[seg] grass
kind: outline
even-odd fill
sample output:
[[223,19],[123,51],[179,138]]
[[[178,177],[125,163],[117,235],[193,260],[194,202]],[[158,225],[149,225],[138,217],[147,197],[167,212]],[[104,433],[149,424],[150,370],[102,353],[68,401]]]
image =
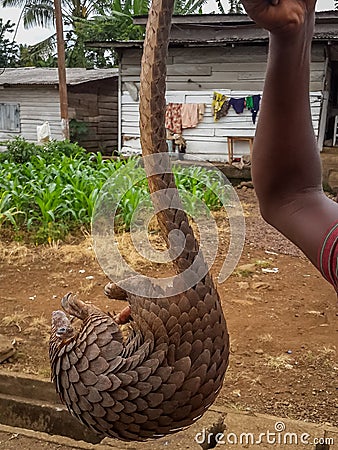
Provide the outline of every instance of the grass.
[[22,329],[23,326],[26,325],[28,320],[30,316],[26,314],[16,312],[12,314],[4,317],[3,317],[1,321],[2,326],[7,327],[15,326],[17,327],[19,332],[21,333]]
[[265,363],[267,367],[278,371],[282,371],[286,369],[291,369],[294,367],[291,363],[291,358],[287,355],[282,354],[277,356],[267,355]]
[[[325,368],[330,370],[333,369],[334,363],[336,356],[336,346],[322,346],[314,350],[309,350],[296,357],[298,366],[301,365],[306,367],[311,366],[315,368],[321,369]],[[278,371],[282,371],[286,369],[294,369],[293,360],[295,359],[286,354],[283,354],[275,356],[271,355],[267,355],[264,361],[265,365],[270,368]]]
[[26,245],[16,242],[8,242],[0,241],[0,260],[7,264],[20,264],[25,262],[29,256],[34,261],[35,255],[33,250]]
[[255,264],[258,268],[269,268],[271,266],[271,262],[264,260],[257,260],[256,259]]
[[337,353],[336,347],[334,346],[326,347],[328,346],[323,346],[314,351],[310,350],[304,353],[301,359],[303,363],[309,365],[320,368],[327,368],[331,369],[333,368]]
[[93,280],[89,280],[85,282],[81,282],[80,286],[77,293],[80,297],[84,297],[90,295],[90,294],[96,285],[96,282]]
[[262,335],[261,334],[258,338],[258,341],[262,343],[268,343],[273,341],[273,338],[271,334],[267,333]]
[[24,334],[27,335],[37,335],[41,338],[42,337],[45,343],[49,341],[50,333],[50,323],[43,314],[41,316],[37,317],[32,317],[29,322],[29,326],[24,330]]

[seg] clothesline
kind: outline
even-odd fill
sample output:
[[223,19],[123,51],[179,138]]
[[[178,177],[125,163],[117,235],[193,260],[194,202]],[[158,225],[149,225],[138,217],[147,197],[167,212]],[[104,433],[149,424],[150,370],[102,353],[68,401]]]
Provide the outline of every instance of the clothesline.
[[230,107],[234,107],[233,108],[237,114],[243,113],[246,107],[252,114],[252,120],[254,124],[255,124],[260,104],[261,96],[260,94],[252,95],[247,96],[238,98],[232,97],[216,92],[214,92],[213,96],[212,105],[214,120],[217,121],[222,117],[224,117],[228,114]]
[[[165,126],[168,131],[174,134],[181,135],[183,129],[195,128],[203,118],[205,110],[205,103],[168,103],[166,107],[165,120]],[[261,98],[260,94],[237,98],[235,97],[229,97],[223,94],[214,91],[212,105],[214,120],[217,121],[228,114],[230,107],[233,107],[237,114],[240,114],[244,112],[245,107],[252,112],[252,120],[255,125]]]
[[196,127],[198,123],[202,120],[205,110],[205,104],[201,103],[200,104],[194,103],[169,103],[166,108],[165,121],[165,126],[168,130],[174,134],[181,134],[183,129],[192,128]]

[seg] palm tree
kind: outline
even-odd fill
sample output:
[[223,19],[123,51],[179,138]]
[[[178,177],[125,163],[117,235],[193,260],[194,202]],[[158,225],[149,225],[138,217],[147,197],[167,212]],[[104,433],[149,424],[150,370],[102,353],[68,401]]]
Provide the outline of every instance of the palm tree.
[[[112,39],[113,40],[135,40],[144,38],[144,27],[136,26],[133,23],[134,16],[147,15],[150,5],[150,0],[113,0],[112,3],[103,5],[97,10],[98,14],[85,21],[78,22],[78,25],[87,36],[87,38],[93,40],[93,35],[98,40]],[[175,14],[181,14],[183,15],[201,12],[201,8],[208,0],[176,0],[175,5]]]
[[[95,12],[96,8],[100,7],[101,3],[94,0],[66,0],[62,0],[62,9],[63,19],[67,35],[68,65],[73,66],[83,66],[84,60],[83,43],[77,37],[75,33],[76,25],[79,20],[86,20]],[[21,17],[25,28],[32,28],[36,26],[47,28],[54,28],[54,4],[53,0],[0,0],[0,5],[4,7],[22,7]],[[29,48],[32,53],[32,58],[36,60],[36,55],[40,54],[45,57],[47,55],[51,56],[53,51],[55,52],[55,48],[56,38],[54,33],[53,35],[41,42]],[[74,53],[77,55],[77,59],[73,57]]]
[[[64,25],[66,37],[66,61],[68,67],[84,67],[88,65],[87,51],[84,44],[86,39],[96,40],[105,39],[139,39],[143,38],[144,28],[133,26],[133,16],[147,14],[150,6],[150,0],[61,0]],[[21,7],[23,24],[25,28],[31,28],[37,26],[48,28],[54,28],[54,0],[0,0],[0,6],[7,7]],[[175,14],[189,14],[200,12],[207,0],[176,0],[175,9]],[[51,53],[55,50],[55,33],[45,40],[30,48],[35,61],[37,56],[41,51],[45,58],[56,56]]]

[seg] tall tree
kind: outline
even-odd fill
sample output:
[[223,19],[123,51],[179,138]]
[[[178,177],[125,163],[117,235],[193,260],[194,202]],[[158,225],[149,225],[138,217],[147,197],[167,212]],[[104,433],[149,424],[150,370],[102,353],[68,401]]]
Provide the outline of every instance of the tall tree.
[[[77,26],[77,34],[82,37],[84,41],[89,40],[93,41],[116,40],[139,40],[143,39],[145,30],[142,26],[133,25],[133,16],[147,15],[150,5],[150,0],[114,0],[108,5],[102,5],[98,10],[98,14],[94,16],[89,20],[78,21]],[[201,8],[208,0],[176,0],[175,5],[175,14],[181,14],[183,15],[195,13],[201,13]],[[98,49],[95,56],[99,56],[96,61],[96,65],[100,67],[100,56],[102,59],[102,50],[100,55]]]
[[[150,6],[150,0],[62,0],[62,10],[66,39],[66,62],[68,67],[82,67],[101,66],[106,64],[107,60],[106,52],[98,49],[88,51],[85,46],[85,40],[98,40],[107,39],[114,40],[143,39],[144,28],[133,25],[133,16],[147,14]],[[25,28],[31,28],[37,26],[49,28],[54,28],[54,0],[0,0],[0,6],[9,7],[21,7],[23,24]],[[55,34],[51,37],[25,50],[26,59],[36,61],[37,55],[41,55],[53,64],[55,56]],[[203,6],[208,0],[176,0],[175,9],[175,14],[185,14],[200,13]]]
[[[150,0],[111,0],[103,2],[96,6],[95,14],[91,14],[91,17],[87,19],[78,19],[72,31],[77,37],[77,46],[74,45],[73,52],[78,51],[80,44],[85,50],[85,41],[92,41],[115,40],[135,40],[142,39],[144,31],[142,27],[133,25],[133,16],[147,14],[150,6]],[[116,56],[114,51],[96,49],[92,49],[89,53],[87,49],[87,58],[90,54],[90,61],[97,67],[99,67],[116,64]]]
[[226,14],[226,13],[221,0],[216,0],[216,3],[221,14]]
[[[68,66],[81,66],[85,67],[84,63],[85,57],[81,39],[78,40],[75,33],[77,21],[88,19],[96,10],[105,0],[98,1],[94,0],[62,0],[62,11],[65,28],[68,34],[68,46],[67,50],[69,50],[68,61]],[[54,28],[54,0],[0,0],[0,5],[4,7],[22,7],[22,19],[25,28],[32,28],[36,26],[47,28]],[[35,46],[30,47],[29,52],[32,53],[32,60],[40,51],[41,57],[55,57],[55,37],[54,33],[51,37],[39,43]]]
[[15,24],[8,21],[4,23],[0,17],[0,68],[11,67],[17,67],[19,63],[19,48],[17,44],[12,40],[4,36],[8,33],[14,33]]
[[49,37],[47,40],[33,46],[29,46],[25,44],[20,46],[20,65],[24,67],[28,67],[32,66],[37,67],[57,67],[57,55],[56,55],[54,39]]

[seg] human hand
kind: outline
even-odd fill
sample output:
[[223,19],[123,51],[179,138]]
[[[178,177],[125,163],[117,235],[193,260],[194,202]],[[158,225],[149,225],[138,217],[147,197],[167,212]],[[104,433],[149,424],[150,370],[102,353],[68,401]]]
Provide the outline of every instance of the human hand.
[[258,25],[274,34],[283,35],[285,36],[295,34],[301,30],[309,24],[313,24],[313,20],[316,2],[316,0],[241,0],[244,7],[247,13]]

